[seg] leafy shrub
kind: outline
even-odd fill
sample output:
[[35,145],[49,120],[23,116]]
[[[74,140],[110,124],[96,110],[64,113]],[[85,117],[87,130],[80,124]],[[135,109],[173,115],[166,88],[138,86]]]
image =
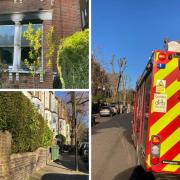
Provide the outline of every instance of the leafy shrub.
[[76,33],[71,36],[68,37],[63,40],[59,47],[58,54],[58,66],[60,77],[62,77],[61,82],[63,78],[63,80],[62,84],[67,88],[88,88],[89,82],[88,83],[89,75],[89,30],[84,30],[86,31],[78,32]]
[[37,112],[32,104],[29,99],[20,92],[1,92],[0,95],[0,129],[4,129],[9,131],[12,135],[12,151],[13,153],[22,152],[27,152],[36,150],[39,147],[46,147],[50,145],[51,145],[52,139],[52,133],[41,115]]

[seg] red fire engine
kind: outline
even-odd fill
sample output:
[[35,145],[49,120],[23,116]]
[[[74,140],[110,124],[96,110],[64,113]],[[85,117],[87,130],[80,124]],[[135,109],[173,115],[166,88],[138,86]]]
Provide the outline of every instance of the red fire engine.
[[132,125],[132,135],[133,141],[137,151],[137,162],[145,167],[146,171],[150,171],[157,175],[159,174],[169,176],[175,176],[175,175],[179,177],[180,173],[180,52],[164,51],[158,50],[154,51],[143,73],[137,82],[136,89],[135,98],[134,117]]

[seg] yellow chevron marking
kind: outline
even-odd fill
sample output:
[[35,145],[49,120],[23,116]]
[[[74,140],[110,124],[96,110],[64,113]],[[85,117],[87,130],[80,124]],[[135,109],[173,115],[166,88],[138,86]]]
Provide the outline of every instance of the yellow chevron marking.
[[168,86],[166,90],[167,94],[167,97],[168,99],[180,89],[180,81],[176,80]]
[[166,64],[166,68],[164,69],[160,69],[156,74],[155,72],[153,86],[157,86],[156,85],[157,80],[161,80],[162,78],[162,80],[166,77],[178,67],[178,58],[174,58]]
[[176,128],[178,129],[175,131],[170,135],[169,136],[161,145],[160,150],[160,155],[161,157],[166,153],[178,142],[180,138],[179,136],[180,132],[180,128]]
[[[162,170],[163,171],[167,171],[174,172],[178,170],[179,167],[180,169],[180,165],[171,165],[169,164],[165,166]],[[175,161],[180,161],[180,154],[179,154],[172,160]]]
[[148,154],[147,163],[148,166],[150,167],[151,166],[150,161],[150,154]]
[[152,125],[150,129],[150,133],[149,140],[151,140],[151,135],[156,135],[163,129],[171,122],[179,115],[180,103],[179,101],[178,103],[167,112],[156,122]]
[[[180,82],[176,80],[172,83],[166,88],[167,100],[171,97],[173,96],[171,95],[174,95],[180,88]],[[154,98],[152,101],[151,113],[155,112],[154,111]]]

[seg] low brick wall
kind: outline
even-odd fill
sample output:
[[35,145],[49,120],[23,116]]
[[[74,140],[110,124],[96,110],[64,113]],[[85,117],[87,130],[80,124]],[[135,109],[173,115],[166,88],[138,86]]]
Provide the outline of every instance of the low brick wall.
[[38,170],[45,166],[46,166],[47,156],[47,150],[42,148],[40,148],[34,152],[31,152],[19,154],[12,154],[10,157],[10,174],[11,180],[24,180],[29,179],[29,178],[33,172]]
[[10,169],[9,165],[11,149],[11,134],[9,132],[5,131],[6,132],[0,131],[0,180],[10,180]]
[[50,161],[50,155],[48,150],[43,148],[38,149],[34,152],[21,153],[15,154],[11,154],[11,135],[10,133],[6,131],[4,132],[0,131],[0,180],[28,180],[31,175],[33,172],[38,170],[47,165],[47,161]]

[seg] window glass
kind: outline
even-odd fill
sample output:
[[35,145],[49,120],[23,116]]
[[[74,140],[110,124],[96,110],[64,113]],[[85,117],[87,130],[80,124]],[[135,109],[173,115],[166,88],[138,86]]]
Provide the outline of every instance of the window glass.
[[6,64],[10,66],[13,65],[13,48],[11,47],[0,47],[0,63],[2,64]]
[[15,32],[14,27],[13,25],[0,25],[0,46],[6,47],[9,46],[14,46],[14,30]]

